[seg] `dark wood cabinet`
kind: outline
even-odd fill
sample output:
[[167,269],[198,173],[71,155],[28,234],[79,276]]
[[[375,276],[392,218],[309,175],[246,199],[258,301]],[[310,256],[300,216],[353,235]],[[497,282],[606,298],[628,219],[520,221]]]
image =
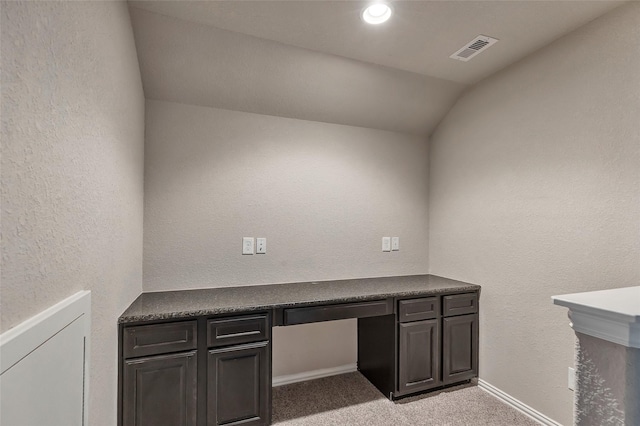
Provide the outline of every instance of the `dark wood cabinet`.
[[463,293],[461,294],[449,295],[443,297],[443,316],[445,317],[476,313],[478,312],[478,293]]
[[183,352],[197,348],[197,337],[196,333],[197,325],[197,321],[184,321],[179,322],[145,325],[124,328],[123,337],[123,356],[126,358],[131,358],[176,352]]
[[153,323],[139,323],[120,328],[120,373],[119,426],[228,426],[233,425],[254,426],[271,424],[271,312],[260,312],[249,315],[210,317],[200,317],[194,320]]
[[398,365],[399,377],[398,389],[400,393],[416,392],[440,385],[439,363],[440,354],[439,319],[433,319],[399,324],[399,361]]
[[126,360],[123,367],[124,384],[123,389],[123,426],[196,426],[196,390],[197,374],[196,351],[189,352],[155,356]]
[[270,346],[268,341],[235,346],[220,349],[210,350],[208,355],[207,406],[207,424],[211,426],[216,425],[268,425],[270,421],[270,402],[271,388],[270,365]]
[[466,381],[478,375],[478,292],[469,292],[417,298],[404,298],[396,300],[397,308],[394,315],[358,319],[358,370],[388,398],[393,400],[420,392]]
[[334,304],[296,308],[285,308],[283,311],[283,325],[292,325],[355,318],[359,318],[374,317],[386,315],[393,313],[393,303],[392,299],[382,299],[382,300]]
[[253,315],[228,318],[223,318],[211,319],[207,321],[207,341],[208,347],[216,347],[236,345],[259,341],[270,340],[271,328],[269,322],[268,317],[265,313],[264,315]]
[[464,285],[464,289],[383,295],[370,300],[361,300],[357,296],[352,302],[308,303],[306,298],[284,306],[264,307],[254,311],[239,306],[230,313],[204,315],[199,313],[175,319],[163,318],[153,321],[141,318],[119,326],[119,377],[118,426],[261,426],[271,424],[272,375],[271,370],[271,332],[274,325],[289,325],[358,317],[358,370],[387,397],[392,400],[421,392],[459,383],[478,376],[478,312],[479,290]]
[[452,317],[443,318],[443,383],[446,384],[464,381],[476,376],[478,372],[478,314],[471,314]]
[[393,399],[393,395],[397,392],[396,386],[397,382],[397,329],[396,314],[376,317],[358,318],[357,325],[358,340],[357,345],[357,364],[359,372],[389,399]]

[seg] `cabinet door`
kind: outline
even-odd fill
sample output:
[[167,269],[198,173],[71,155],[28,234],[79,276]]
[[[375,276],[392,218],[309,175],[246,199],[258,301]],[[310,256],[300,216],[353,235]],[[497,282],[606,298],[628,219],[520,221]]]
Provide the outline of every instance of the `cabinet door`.
[[399,377],[398,390],[400,394],[423,390],[439,385],[440,381],[439,374],[439,363],[440,345],[438,319],[433,319],[399,324]]
[[478,314],[472,314],[446,318],[443,319],[443,383],[447,384],[467,380],[478,375]]
[[269,341],[235,346],[209,351],[208,360],[207,424],[211,426],[216,425],[266,425],[270,423],[271,386]]
[[196,351],[190,352],[126,360],[124,365],[123,386],[123,426],[196,426],[196,412],[197,376]]

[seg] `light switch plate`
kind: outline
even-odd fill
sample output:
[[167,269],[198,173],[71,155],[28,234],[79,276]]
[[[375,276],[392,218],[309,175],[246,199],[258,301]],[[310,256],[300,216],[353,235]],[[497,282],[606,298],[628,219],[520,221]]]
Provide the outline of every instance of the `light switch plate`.
[[254,253],[254,238],[252,237],[243,237],[242,242],[242,254],[245,255],[253,255]]
[[267,250],[267,239],[265,238],[256,238],[256,254],[266,254]]
[[390,252],[391,250],[391,238],[389,237],[382,237],[382,251],[385,252]]
[[391,243],[391,247],[392,251],[399,251],[399,237],[392,237]]

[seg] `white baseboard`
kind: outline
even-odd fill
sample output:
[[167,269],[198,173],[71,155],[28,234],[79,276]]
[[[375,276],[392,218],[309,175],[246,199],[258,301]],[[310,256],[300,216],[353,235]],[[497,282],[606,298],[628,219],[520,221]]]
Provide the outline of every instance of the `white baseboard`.
[[300,382],[347,373],[353,372],[357,371],[357,364],[355,363],[341,366],[310,371],[295,374],[273,377],[272,382],[272,386],[275,387]]
[[543,425],[550,426],[562,426],[562,425],[522,402],[487,382],[481,379],[478,379],[478,387],[510,406],[516,409],[536,421]]

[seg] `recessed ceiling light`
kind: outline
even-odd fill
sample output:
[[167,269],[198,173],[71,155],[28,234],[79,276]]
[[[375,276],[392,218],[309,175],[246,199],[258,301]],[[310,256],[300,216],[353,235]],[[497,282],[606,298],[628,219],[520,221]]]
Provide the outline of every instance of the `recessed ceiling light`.
[[370,5],[364,9],[361,16],[364,21],[370,24],[380,24],[386,22],[390,18],[392,14],[392,10],[390,6],[384,3],[378,2]]

